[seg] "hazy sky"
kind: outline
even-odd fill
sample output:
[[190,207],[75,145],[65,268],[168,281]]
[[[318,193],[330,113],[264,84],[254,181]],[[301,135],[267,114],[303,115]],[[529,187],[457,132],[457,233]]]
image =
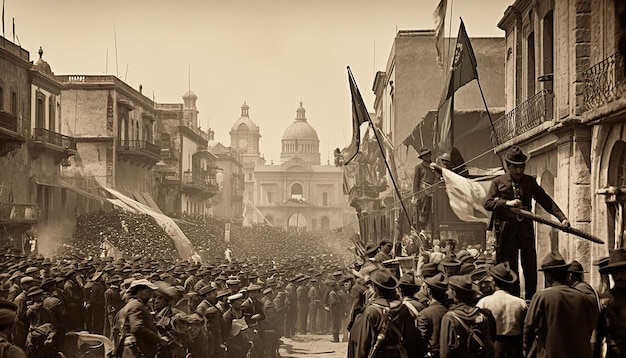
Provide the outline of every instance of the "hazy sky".
[[[346,66],[351,67],[369,110],[373,109],[372,83],[375,71],[384,70],[397,29],[433,29],[433,12],[440,0],[176,0],[53,0],[5,0],[5,38],[13,40],[12,18],[15,18],[17,36],[23,48],[30,51],[32,61],[37,61],[39,45],[43,47],[44,57],[56,74],[115,74],[137,90],[142,83],[144,93],[162,103],[182,103],[182,96],[189,88],[197,94],[201,128],[212,127],[217,141],[230,145],[229,130],[240,114],[240,108],[245,100],[250,107],[250,117],[261,129],[261,152],[269,162],[279,163],[280,141],[285,128],[294,120],[299,102],[303,101],[308,121],[318,132],[323,164],[334,147],[345,147],[351,136],[351,108]],[[505,36],[496,25],[512,0],[448,0],[446,36],[452,19],[452,36],[456,36],[459,16],[463,18],[470,37]]]

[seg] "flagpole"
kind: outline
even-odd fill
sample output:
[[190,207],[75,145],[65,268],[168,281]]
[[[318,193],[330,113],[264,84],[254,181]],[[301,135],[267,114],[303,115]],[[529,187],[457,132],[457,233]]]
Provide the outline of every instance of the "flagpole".
[[[489,119],[492,129],[494,133],[494,138],[496,142],[496,146],[499,146],[500,144],[498,139],[496,130],[486,101],[482,88],[479,78],[477,77],[476,79],[477,81],[481,96]],[[503,164],[502,159],[499,155],[498,157],[499,159],[502,167],[504,167],[504,162]],[[495,147],[494,149],[494,153],[496,153]]]
[[[389,165],[383,148],[378,135],[377,130],[374,125],[372,121],[368,115],[368,120],[369,124],[373,131],[384,161],[395,190],[406,217],[407,221],[412,229],[413,227],[410,217],[404,203],[401,195],[398,188],[394,177]],[[395,251],[395,246],[394,249]]]
[[[364,112],[368,122],[373,131],[383,159],[385,163],[388,172],[393,184],[395,191],[398,196],[402,208],[410,227],[413,229],[413,226],[410,217],[403,201],[392,172],[388,162],[383,148],[379,138],[377,130],[372,121],[366,108],[360,108]],[[349,78],[352,84],[360,96],[360,92],[352,74],[350,67],[348,66],[347,71],[348,69]],[[362,98],[361,101],[362,104]]]

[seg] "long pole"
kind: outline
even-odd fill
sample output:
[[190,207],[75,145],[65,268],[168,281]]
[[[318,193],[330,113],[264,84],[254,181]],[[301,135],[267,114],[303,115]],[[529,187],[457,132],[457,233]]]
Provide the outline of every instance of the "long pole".
[[[497,134],[491,115],[488,107],[486,101],[479,78],[477,77],[476,79],[477,81],[481,96],[492,128],[494,134],[494,138],[496,142],[496,146],[499,146],[500,144],[498,139]],[[499,155],[498,157],[499,159],[502,167],[504,167],[504,164],[501,157]],[[494,147],[494,153],[496,152]]]

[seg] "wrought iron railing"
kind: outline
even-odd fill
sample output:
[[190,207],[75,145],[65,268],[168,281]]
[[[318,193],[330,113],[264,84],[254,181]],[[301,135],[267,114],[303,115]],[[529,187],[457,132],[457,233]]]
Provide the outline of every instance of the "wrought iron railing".
[[13,132],[17,132],[18,125],[18,121],[16,116],[12,114],[2,111],[0,111],[0,127],[6,129],[7,129]]
[[44,128],[34,128],[33,131],[33,139],[37,141],[41,141],[67,149],[71,149],[76,150],[76,142],[74,138],[57,133]]
[[158,146],[149,142],[142,140],[120,140],[118,143],[118,147],[127,151],[138,151],[145,152],[153,156],[160,158],[161,148]]
[[494,121],[491,136],[492,143],[495,147],[532,129],[547,121],[551,121],[553,117],[553,111],[552,107],[553,99],[553,92],[546,90],[542,90],[526,100],[510,111]]
[[22,204],[4,203],[0,203],[0,221],[5,222],[35,221],[39,219],[39,210],[37,205],[31,204]]
[[615,53],[602,61],[583,72],[584,88],[584,103],[587,110],[599,107],[616,99],[625,93],[626,85],[626,80],[624,63],[624,59],[619,53]]

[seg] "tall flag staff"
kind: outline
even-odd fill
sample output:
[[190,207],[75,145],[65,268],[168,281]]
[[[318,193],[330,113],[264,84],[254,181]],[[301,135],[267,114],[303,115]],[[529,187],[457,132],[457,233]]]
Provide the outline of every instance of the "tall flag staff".
[[360,140],[360,124],[367,122],[373,131],[382,156],[396,193],[397,194],[408,223],[413,228],[410,217],[403,201],[391,169],[388,162],[377,131],[369,115],[355,80],[349,66],[347,68],[352,101],[353,133],[353,139],[347,150],[349,150],[347,157],[343,165],[347,165],[354,157],[358,153]]

